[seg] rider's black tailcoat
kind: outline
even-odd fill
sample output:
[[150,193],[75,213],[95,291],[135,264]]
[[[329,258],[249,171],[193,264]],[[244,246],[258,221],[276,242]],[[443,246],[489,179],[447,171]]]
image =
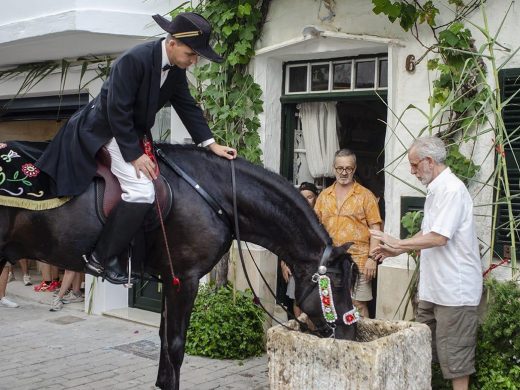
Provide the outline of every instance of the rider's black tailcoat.
[[185,70],[175,67],[168,72],[168,77],[161,88],[160,83],[162,55],[161,39],[141,44],[127,51],[114,62],[109,77],[103,84],[100,94],[87,105],[74,114],[60,130],[35,165],[52,177],[56,185],[56,196],[78,195],[86,189],[96,172],[95,156],[98,150],[114,136],[126,161],[130,162],[144,154],[138,142],[154,124],[156,112],[169,100],[191,135],[194,142],[198,144],[211,138],[212,134],[200,109],[189,92]]

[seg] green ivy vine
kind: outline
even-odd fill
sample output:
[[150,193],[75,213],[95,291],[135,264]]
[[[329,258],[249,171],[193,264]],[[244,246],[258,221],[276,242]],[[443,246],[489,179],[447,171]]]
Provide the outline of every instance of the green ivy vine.
[[[391,22],[398,22],[405,31],[409,31],[425,49],[425,53],[415,62],[416,66],[430,53],[438,54],[436,58],[427,61],[428,70],[438,72],[438,76],[433,82],[433,89],[429,100],[430,106],[439,106],[443,112],[437,123],[432,123],[429,130],[438,134],[449,145],[447,164],[466,184],[478,172],[479,166],[475,165],[471,159],[464,157],[460,151],[460,145],[474,139],[479,130],[487,121],[487,114],[483,107],[489,99],[488,90],[482,87],[486,82],[486,67],[479,52],[475,46],[471,31],[465,27],[463,22],[467,16],[476,10],[485,0],[474,0],[467,2],[460,0],[447,0],[455,9],[454,19],[445,24],[437,26],[437,18],[440,12],[434,1],[402,0],[394,2],[390,0],[372,0],[374,13],[387,15]],[[430,27],[434,40],[433,44],[428,45],[423,42],[419,34],[419,25],[426,25]]]
[[260,137],[258,131],[260,127],[259,114],[263,111],[262,90],[249,73],[247,66],[254,55],[254,47],[264,24],[270,0],[204,0],[194,8],[191,3],[171,12],[172,18],[180,12],[195,11],[207,18],[213,26],[214,49],[225,58],[224,63],[204,63],[197,66],[193,73],[196,81],[192,91],[196,99],[202,106],[209,124],[213,131],[217,141],[237,148],[239,155],[255,163],[261,163]]

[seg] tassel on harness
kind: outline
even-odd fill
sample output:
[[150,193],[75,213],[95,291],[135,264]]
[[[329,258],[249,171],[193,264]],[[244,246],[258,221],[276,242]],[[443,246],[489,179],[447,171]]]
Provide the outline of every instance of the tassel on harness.
[[[155,196],[155,200],[157,212],[160,223],[161,229],[163,234],[163,238],[169,262],[169,264],[172,280],[172,284],[175,288],[178,293],[180,291],[181,283],[180,279],[176,276],[173,267],[173,263],[170,250],[168,243],[167,238],[162,212],[157,194],[157,190],[155,181],[154,180]],[[160,174],[159,165],[155,156],[154,151],[153,143],[151,141],[151,137],[145,136],[142,141],[142,146],[145,154],[154,162],[155,166],[155,172],[158,178]]]

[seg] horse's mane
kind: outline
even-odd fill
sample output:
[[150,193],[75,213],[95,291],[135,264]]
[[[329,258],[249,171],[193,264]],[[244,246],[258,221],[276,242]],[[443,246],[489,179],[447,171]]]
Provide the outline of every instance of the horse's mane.
[[[251,177],[253,182],[264,188],[269,188],[282,194],[297,212],[303,214],[310,223],[309,228],[313,230],[323,241],[328,243],[331,241],[329,235],[319,222],[316,215],[305,199],[293,185],[287,179],[276,173],[238,157],[235,166],[236,171]],[[213,168],[210,170],[224,172],[229,171],[229,164],[227,160],[218,156],[204,148],[201,148],[194,145],[186,145],[162,143],[156,143],[157,147],[162,150],[175,161],[180,164],[187,165],[195,164]]]

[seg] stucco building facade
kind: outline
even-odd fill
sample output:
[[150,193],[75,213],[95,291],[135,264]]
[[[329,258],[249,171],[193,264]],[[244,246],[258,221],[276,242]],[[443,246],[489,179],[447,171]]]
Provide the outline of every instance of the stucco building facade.
[[[273,0],[250,69],[263,91],[264,109],[260,134],[265,167],[286,176],[295,183],[312,180],[325,187],[327,174],[316,172],[320,167],[309,167],[310,146],[304,142],[306,125],[301,114],[310,103],[323,103],[322,108],[335,113],[322,134],[338,135],[337,146],[353,148],[358,154],[360,176],[380,199],[385,221],[385,230],[397,237],[401,231],[400,217],[423,193],[413,188],[423,188],[410,174],[405,152],[407,147],[425,124],[425,118],[419,110],[406,109],[413,104],[427,113],[432,74],[427,69],[425,59],[411,71],[407,68],[407,58],[412,55],[419,59],[426,49],[408,33],[382,15],[374,15],[370,0]],[[0,17],[0,67],[5,68],[48,60],[73,59],[93,55],[114,57],[146,39],[153,39],[162,33],[150,16],[156,13],[164,14],[180,5],[181,1],[64,0],[15,2],[8,0]],[[27,104],[47,104],[47,109],[34,110],[24,118],[24,106],[17,106],[16,116],[0,118],[0,137],[5,138],[49,139],[64,117],[53,117],[60,96],[74,96],[69,108],[73,110],[81,80],[81,99],[86,102],[99,91],[102,81],[96,78],[98,69],[92,65],[83,76],[80,64],[70,68],[63,86],[59,68],[44,78],[19,99],[37,99]],[[410,261],[404,256],[387,261],[379,267],[377,318],[392,318],[405,291],[410,274]],[[491,218],[492,188],[469,187],[475,196],[478,234],[484,248],[491,242]],[[129,306],[128,292],[123,287],[96,282],[93,311],[97,313]],[[520,16],[519,4],[512,5],[499,37],[500,43],[511,50],[497,52],[499,62],[504,61],[520,44],[515,22]],[[476,181],[484,181],[493,172],[494,160],[489,155],[493,135],[489,133],[480,135],[473,146],[475,164],[482,166]],[[187,133],[174,113],[167,112],[158,121],[157,133],[171,127],[170,141],[183,143],[189,141]],[[485,6],[491,32],[498,30],[509,6],[509,1],[488,1]],[[0,81],[0,100],[5,102],[17,95],[25,75]],[[263,267],[273,285],[276,280],[276,257],[258,247],[254,252],[271,265]],[[321,169],[326,170],[331,163],[330,150],[321,152]],[[511,69],[520,69],[520,56],[515,55],[505,67]],[[482,15],[478,10],[470,15],[470,22],[482,25]],[[426,45],[434,42],[425,27],[420,33]],[[483,43],[482,36],[473,28],[477,48]],[[87,277],[87,293],[93,279]],[[440,22],[450,16],[447,10]]]

